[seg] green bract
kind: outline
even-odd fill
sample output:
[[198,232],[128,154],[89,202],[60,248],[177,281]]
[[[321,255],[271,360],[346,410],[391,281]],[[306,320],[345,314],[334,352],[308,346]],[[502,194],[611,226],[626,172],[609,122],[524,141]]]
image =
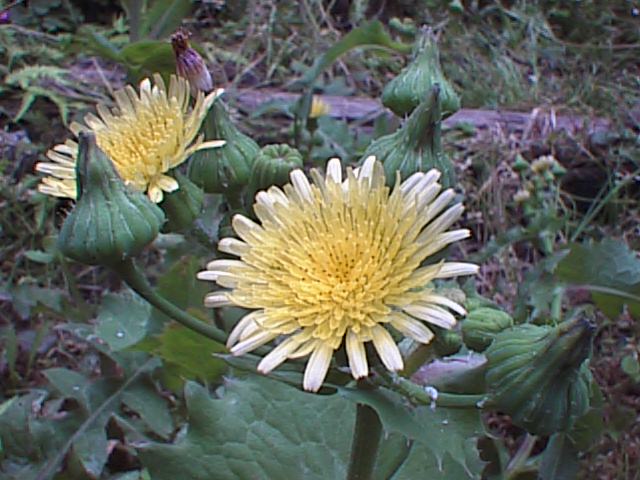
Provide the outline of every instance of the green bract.
[[491,404],[497,409],[511,415],[514,423],[534,434],[545,435],[570,429],[575,421],[587,411],[589,403],[591,375],[587,366],[593,327],[586,321],[577,320],[563,323],[555,327],[526,324],[513,327],[498,334],[486,352],[487,362],[486,378]]
[[450,161],[444,154],[441,147],[441,128],[440,89],[437,85],[426,92],[426,97],[419,106],[411,115],[400,129],[393,133],[374,140],[367,148],[359,163],[362,163],[368,157],[372,155],[383,163],[388,185],[393,186],[396,176],[396,171],[400,172],[402,181],[418,171],[427,171],[433,168],[438,169],[442,174],[441,184],[445,187],[452,186],[454,179],[454,169]]
[[250,177],[252,163],[259,150],[258,144],[248,136],[244,134],[232,123],[226,108],[222,100],[217,100],[211,108],[204,122],[204,128],[205,140],[222,139],[226,141],[225,145],[219,148],[205,150],[194,153],[190,160],[188,176],[196,185],[202,187],[206,193],[236,193],[246,185]]
[[163,211],[150,201],[144,193],[125,186],[108,157],[97,145],[93,134],[82,132],[79,136],[79,147],[76,171],[78,194],[77,204],[62,226],[58,240],[61,251],[67,256],[82,263],[110,265],[137,254],[157,236],[164,219]]
[[201,189],[197,186],[186,176],[178,171],[174,173],[180,189],[165,195],[163,200],[160,205],[167,217],[167,221],[163,228],[163,232],[178,232],[186,230],[200,214],[202,210],[204,193]]
[[511,316],[505,312],[494,308],[481,307],[470,311],[466,318],[462,321],[462,333],[465,345],[474,350],[480,352],[484,351],[492,342],[496,334],[514,325],[513,320]]
[[402,116],[409,114],[419,105],[424,97],[424,92],[430,90],[434,85],[439,84],[441,91],[441,105],[443,116],[448,116],[460,109],[460,101],[458,96],[451,85],[444,76],[441,69],[438,50],[436,41],[431,30],[422,31],[413,48],[413,60],[401,71],[399,75],[386,85],[382,94],[382,103],[396,114]]
[[302,168],[303,164],[302,156],[298,150],[285,144],[280,144],[276,145],[268,145],[262,148],[254,161],[248,188],[248,205],[252,204],[256,193],[260,190],[264,190],[273,185],[281,186],[289,182],[289,175],[292,170]]

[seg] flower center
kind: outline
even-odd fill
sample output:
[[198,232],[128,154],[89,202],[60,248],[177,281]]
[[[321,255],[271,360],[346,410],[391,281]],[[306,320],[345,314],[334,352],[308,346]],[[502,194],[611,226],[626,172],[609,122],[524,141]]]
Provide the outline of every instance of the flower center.
[[157,101],[150,105],[138,105],[138,110],[135,117],[126,114],[121,116],[112,118],[107,128],[96,131],[96,137],[98,145],[113,161],[119,173],[125,181],[140,189],[144,190],[153,178],[167,171],[180,143],[179,133],[182,127],[182,113],[176,102],[166,103]]

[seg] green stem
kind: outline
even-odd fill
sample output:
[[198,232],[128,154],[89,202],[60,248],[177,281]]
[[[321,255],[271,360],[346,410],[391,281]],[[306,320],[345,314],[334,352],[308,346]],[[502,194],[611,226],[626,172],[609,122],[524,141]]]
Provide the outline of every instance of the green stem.
[[432,344],[420,344],[406,357],[404,368],[401,373],[403,377],[409,378],[423,365],[436,356],[434,349]]
[[386,379],[389,380],[389,387],[408,397],[414,401],[421,404],[449,408],[483,408],[487,404],[487,395],[483,394],[459,394],[442,392],[434,388],[432,391],[407,379],[393,374]]
[[[357,407],[350,461],[347,476],[347,480],[367,480],[372,479],[382,432],[382,425],[379,417],[376,411],[372,407],[358,402]],[[359,380],[358,387],[363,389],[374,388]]]
[[225,198],[229,205],[232,214],[238,213],[242,213],[244,210],[244,204],[242,199],[242,195],[240,191],[229,192],[225,193]]
[[156,292],[131,258],[126,258],[119,265],[112,267],[130,287],[153,306],[174,320],[202,335],[215,341],[224,344],[226,341],[226,334],[215,326],[205,323],[182,310]]
[[522,472],[523,468],[528,460],[537,440],[536,436],[527,433],[525,438],[514,456],[509,462],[504,473],[504,480],[510,480],[514,479]]

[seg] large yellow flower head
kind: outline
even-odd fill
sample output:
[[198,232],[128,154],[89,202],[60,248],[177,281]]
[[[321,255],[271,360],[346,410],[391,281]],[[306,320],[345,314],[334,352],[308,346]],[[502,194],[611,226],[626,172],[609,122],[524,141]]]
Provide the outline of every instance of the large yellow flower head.
[[387,327],[423,343],[428,343],[434,335],[423,322],[446,328],[454,327],[456,320],[450,311],[465,314],[461,306],[434,291],[431,280],[477,273],[477,266],[468,263],[440,262],[421,267],[423,261],[449,244],[470,236],[467,229],[448,230],[464,211],[461,204],[449,206],[454,196],[453,190],[440,191],[439,172],[416,173],[391,191],[386,185],[382,164],[370,156],[359,170],[348,169],[344,180],[340,160],[328,161],[326,177],[312,170],[313,186],[300,169],[291,173],[291,183],[282,189],[273,187],[258,194],[254,208],[261,225],[241,215],[234,216],[233,228],[241,239],[225,238],[220,241],[219,250],[238,256],[240,260],[214,260],[199,275],[199,279],[210,280],[227,289],[208,294],[204,303],[210,307],[235,305],[254,310],[241,319],[229,336],[228,345],[234,355],[242,355],[278,337],[285,337],[259,364],[258,370],[263,373],[271,371],[287,359],[311,355],[305,370],[303,387],[316,392],[324,381],[334,351],[344,343],[353,378],[368,376],[368,364],[364,344],[371,341],[384,365],[391,371],[403,369],[403,359]]
[[[204,142],[202,136],[195,138],[209,109],[222,90],[217,90],[205,97],[203,93],[197,94],[193,108],[189,107],[190,94],[188,81],[171,75],[168,91],[160,75],[153,75],[154,84],[147,78],[140,83],[139,95],[131,85],[115,92],[114,97],[117,107],[111,110],[103,105],[97,105],[98,116],[89,113],[85,118],[86,126],[73,122],[70,127],[76,137],[81,130],[93,130],[98,145],[112,161],[125,183],[147,193],[150,199],[157,203],[163,200],[163,192],[171,192],[178,188],[178,181],[164,173],[184,162],[194,151],[223,145],[224,141],[219,140]],[[43,193],[59,197],[76,198],[76,163],[79,145],[73,140],[68,140],[63,144],[57,145],[46,153],[51,162],[38,163],[35,170],[51,175],[44,178],[38,188]]]

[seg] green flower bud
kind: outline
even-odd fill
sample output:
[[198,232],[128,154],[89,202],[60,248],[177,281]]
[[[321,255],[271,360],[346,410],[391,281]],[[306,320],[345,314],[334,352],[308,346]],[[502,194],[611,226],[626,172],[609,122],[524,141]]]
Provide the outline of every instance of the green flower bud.
[[197,185],[208,193],[234,194],[241,190],[247,183],[250,177],[252,163],[259,150],[258,144],[252,139],[243,133],[232,123],[226,108],[222,100],[217,100],[211,108],[204,122],[204,128],[205,140],[222,139],[226,141],[225,145],[219,148],[202,150],[194,153],[190,160],[188,177]]
[[567,172],[566,168],[562,166],[559,162],[555,162],[552,168],[552,172],[555,177],[560,177],[566,174]]
[[512,166],[513,170],[517,172],[521,172],[526,170],[530,168],[530,164],[523,158],[521,154],[517,154],[515,158],[515,160]]
[[431,327],[435,334],[434,345],[433,343],[434,349],[437,355],[442,357],[452,355],[458,352],[462,345],[462,338],[460,333],[454,330],[447,330],[435,327]]
[[460,99],[451,85],[444,76],[441,69],[438,48],[435,38],[431,29],[424,29],[413,47],[413,59],[410,64],[401,71],[399,75],[386,85],[382,94],[382,103],[400,117],[409,114],[423,101],[425,91],[430,91],[436,84],[440,86],[441,93],[440,97],[442,113],[444,117],[455,113],[460,107]]
[[303,164],[302,156],[298,150],[285,144],[276,144],[263,147],[255,158],[247,191],[248,195],[248,205],[253,204],[255,195],[258,191],[267,189],[273,185],[281,186],[289,182],[289,175],[292,170],[302,168]]
[[126,258],[137,254],[157,236],[164,219],[163,211],[149,200],[144,193],[130,188],[125,185],[107,156],[97,145],[93,133],[81,132],[79,136],[79,147],[76,167],[77,189],[77,204],[63,224],[58,239],[59,247],[66,256],[83,263],[108,265],[120,262]]
[[441,142],[441,111],[440,106],[441,90],[439,85],[435,85],[428,92],[422,103],[413,112],[401,128],[394,133],[380,137],[372,142],[367,148],[360,160],[360,165],[370,156],[374,156],[383,163],[388,185],[393,187],[396,177],[396,171],[400,172],[402,181],[418,171],[427,171],[433,168],[438,169],[442,174],[441,182],[445,188],[454,184],[454,169],[452,163],[442,151]]
[[591,377],[588,366],[593,326],[582,319],[562,323],[555,327],[526,324],[513,327],[498,334],[485,354],[487,358],[487,371],[486,378],[491,404],[497,409],[511,415],[514,423],[534,434],[545,435],[570,429],[577,418],[581,417],[588,409]]
[[465,345],[470,348],[478,352],[482,352],[490,345],[497,334],[513,325],[513,320],[511,316],[504,311],[493,308],[482,307],[470,311],[467,316],[462,322],[462,334]]
[[200,214],[202,210],[204,193],[200,188],[190,181],[188,177],[179,172],[175,172],[174,175],[179,185],[179,189],[173,192],[164,195],[164,199],[159,205],[163,210],[167,217],[167,221],[162,229],[163,232],[180,232],[189,228],[193,222]]

